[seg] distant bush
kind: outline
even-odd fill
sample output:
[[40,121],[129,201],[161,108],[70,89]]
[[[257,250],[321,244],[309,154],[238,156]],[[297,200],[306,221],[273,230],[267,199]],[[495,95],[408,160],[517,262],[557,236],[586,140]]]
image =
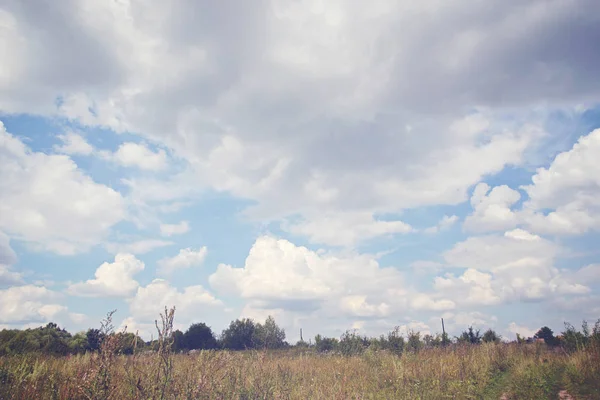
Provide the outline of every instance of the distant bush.
[[482,340],[482,337],[480,333],[480,330],[475,330],[471,325],[465,332],[464,330],[458,338],[457,336],[457,342],[461,343],[480,344]]
[[337,350],[338,343],[339,343],[338,339],[334,338],[331,338],[323,337],[319,334],[315,336],[315,347],[318,352],[326,352],[333,351]]
[[345,355],[353,355],[362,354],[369,346],[370,342],[368,338],[357,334],[356,331],[346,331],[341,337],[337,346],[338,351]]
[[501,341],[502,337],[493,330],[489,329],[484,332],[482,339],[483,342],[488,343],[498,343]]

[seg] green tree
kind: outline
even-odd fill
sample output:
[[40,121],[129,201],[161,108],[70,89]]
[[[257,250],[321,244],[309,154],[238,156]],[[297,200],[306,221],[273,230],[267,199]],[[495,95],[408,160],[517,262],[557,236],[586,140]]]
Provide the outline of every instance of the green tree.
[[197,349],[217,349],[218,344],[211,328],[204,323],[195,323],[190,326],[183,335],[183,347],[190,350]]
[[98,351],[103,338],[103,336],[102,332],[98,329],[89,329],[86,333],[87,345],[87,350],[90,351]]
[[221,344],[223,348],[234,350],[240,350],[251,349],[255,347],[253,341],[256,326],[253,320],[249,319],[238,319],[231,322],[228,328],[223,331],[221,335]]
[[333,351],[337,349],[338,343],[338,339],[334,338],[330,338],[324,337],[319,334],[318,333],[315,337],[315,347],[318,352],[324,352]]
[[408,334],[408,339],[406,345],[406,349],[409,351],[416,352],[420,350],[423,346],[423,342],[421,340],[421,333],[409,329]]
[[482,340],[486,343],[499,343],[501,340],[501,336],[491,329],[489,329],[483,334]]
[[174,352],[179,352],[183,351],[187,349],[185,344],[184,333],[180,330],[175,330],[173,333],[173,344],[172,348]]
[[341,337],[337,346],[339,351],[344,355],[351,355],[360,354],[364,352],[369,345],[369,341],[366,337],[358,335],[355,331],[346,331]]
[[545,326],[544,326],[534,335],[534,339],[543,339],[546,344],[551,346],[556,344],[556,339],[553,332],[549,327]]
[[482,337],[480,333],[480,330],[475,330],[471,325],[465,332],[464,330],[458,338],[457,336],[457,341],[461,343],[464,343],[477,344],[481,343]]
[[264,324],[256,323],[253,338],[253,343],[256,348],[260,348],[273,349],[285,347],[285,331],[277,325],[273,317],[269,315]]

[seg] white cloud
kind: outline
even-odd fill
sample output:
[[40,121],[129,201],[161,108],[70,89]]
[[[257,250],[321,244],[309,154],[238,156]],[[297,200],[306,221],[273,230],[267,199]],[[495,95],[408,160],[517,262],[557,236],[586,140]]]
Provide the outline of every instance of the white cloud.
[[105,244],[105,247],[108,252],[116,254],[119,253],[129,253],[137,255],[147,253],[157,248],[169,246],[174,244],[175,242],[156,239],[142,239],[144,240],[132,241],[134,242],[120,243],[110,242]]
[[522,337],[533,337],[537,331],[536,329],[532,329],[522,325],[517,325],[517,323],[513,322],[511,322],[508,327],[508,332],[510,332],[516,335],[517,333]]
[[510,188],[505,185],[495,187],[492,189],[485,183],[480,183],[475,187],[471,200],[474,212],[465,219],[464,228],[468,231],[476,232],[501,231],[513,228],[517,225],[518,221],[517,215],[510,209],[514,204],[520,200],[521,196],[519,192]]
[[56,137],[61,140],[62,144],[54,146],[54,150],[59,153],[71,155],[91,155],[94,151],[93,146],[88,143],[83,136],[74,132],[68,132]]
[[448,264],[465,268],[470,268],[482,270],[492,270],[504,268],[522,260],[529,260],[551,263],[561,248],[550,241],[521,230],[514,230],[502,235],[491,235],[470,237],[464,241],[458,243],[450,250],[444,253],[444,258]]
[[186,233],[190,230],[189,221],[182,221],[176,224],[161,224],[160,229],[161,235],[168,237],[175,235],[180,235]]
[[[280,3],[272,7],[249,3],[234,11],[225,3],[204,14],[188,1],[168,8],[160,2],[116,4],[99,1],[53,10],[52,18],[44,19],[45,37],[35,35],[29,25],[40,10],[6,6],[5,41],[11,79],[0,81],[0,108],[9,112],[55,113],[57,96],[59,113],[84,125],[109,127],[119,132],[133,132],[189,162],[185,179],[159,191],[179,200],[194,189],[209,187],[257,202],[247,214],[259,218],[302,216],[307,222],[298,228],[312,238],[321,218],[335,212],[365,215],[396,212],[423,205],[462,203],[472,185],[510,165],[523,164],[527,150],[541,138],[542,120],[526,126],[524,113],[515,112],[515,123],[494,111],[494,105],[516,105],[522,110],[533,104],[598,93],[600,85],[589,85],[591,46],[580,54],[559,40],[549,52],[547,38],[578,21],[577,38],[588,38],[597,28],[574,8],[557,3],[541,7],[539,0],[525,6],[496,2],[484,7],[461,2],[449,7],[434,0],[415,5],[408,1],[393,3],[381,0],[366,11],[354,3],[323,5]],[[166,153],[127,142],[114,155],[121,162],[154,171],[164,169]],[[346,243],[406,229],[400,222],[362,221],[356,238],[344,238]],[[548,85],[548,79],[566,77],[581,78],[581,85]],[[398,40],[398,26],[410,41]],[[145,192],[146,181],[131,186]],[[189,15],[202,15],[204,22],[189,19]],[[525,45],[513,37],[531,37]],[[331,236],[313,240],[330,241]],[[478,63],[469,62],[477,55]]]
[[13,249],[11,248],[10,243],[10,238],[0,230],[0,264],[4,264],[9,265],[15,263],[17,260],[17,256]]
[[103,152],[103,156],[125,167],[136,167],[143,170],[158,171],[165,169],[168,164],[167,156],[165,151],[161,149],[155,152],[148,148],[145,144],[140,144],[131,142],[127,142],[120,145],[118,149],[113,153]]
[[455,309],[456,305],[453,301],[445,299],[435,300],[429,296],[425,294],[420,293],[412,296],[410,302],[412,308],[416,310],[420,310],[441,311]]
[[[532,184],[521,187],[527,192],[529,198],[524,205],[528,223],[533,231],[542,233],[559,234],[580,234],[588,231],[600,229],[600,203],[598,199],[600,195],[600,165],[597,161],[597,155],[600,151],[600,129],[597,129],[586,136],[582,136],[571,150],[558,154],[548,168],[539,168],[532,178]],[[540,211],[548,209],[552,210],[546,214]]]
[[235,294],[248,301],[253,308],[282,309],[291,312],[311,312],[317,310],[326,313],[343,313],[356,316],[377,315],[386,315],[401,306],[405,305],[402,276],[395,268],[382,268],[372,256],[353,254],[346,255],[324,254],[311,251],[304,247],[298,247],[286,240],[263,236],[256,240],[246,260],[244,267],[238,268],[221,264],[209,279],[212,288],[220,292]]
[[84,282],[74,283],[67,288],[67,292],[72,295],[86,297],[125,297],[133,293],[139,286],[138,282],[134,279],[134,275],[144,270],[144,263],[131,254],[120,253],[116,255],[113,263],[105,262],[96,269],[95,278]]
[[176,324],[184,329],[192,322],[198,322],[198,318],[206,319],[207,315],[221,312],[223,308],[223,303],[200,285],[188,286],[181,291],[170,285],[168,281],[161,279],[156,279],[149,284],[138,288],[134,296],[128,300],[130,316],[122,323],[128,326],[129,331],[139,330],[146,338],[155,331],[153,322],[158,318],[159,313],[163,312],[165,307],[176,307]]
[[467,269],[462,276],[456,277],[452,274],[447,274],[443,277],[439,276],[434,279],[434,289],[446,295],[450,295],[462,304],[475,305],[490,305],[499,304],[502,300],[495,290],[492,286],[492,275],[480,272],[474,269]]
[[311,243],[327,244],[334,246],[352,246],[362,241],[384,235],[389,235],[397,233],[408,233],[413,230],[411,226],[401,221],[392,221],[376,220],[371,213],[335,213],[313,218],[295,223],[283,223],[281,228],[295,235],[299,235],[308,237]]
[[52,320],[56,314],[66,309],[61,305],[54,302],[61,297],[59,294],[44,287],[31,285],[25,285],[23,286],[14,286],[0,291],[0,323],[18,324],[37,323]]
[[430,234],[439,233],[437,232],[443,231],[450,228],[452,226],[459,220],[459,217],[455,215],[447,216],[449,215],[444,215],[440,221],[434,226],[425,229],[424,232]]
[[[494,328],[498,320],[496,316],[484,314],[484,313],[474,311],[468,312],[447,312],[442,315],[446,330],[451,335],[453,334],[458,335],[472,325],[476,329]],[[435,323],[440,323],[440,321],[436,319]]]
[[583,280],[575,280],[568,274],[563,273],[554,266],[555,259],[561,250],[559,246],[547,240],[523,230],[517,229],[501,235],[490,235],[478,237],[471,237],[462,242],[455,244],[453,248],[443,255],[448,264],[468,269],[462,275],[457,277],[453,274],[447,274],[443,277],[436,277],[434,287],[439,294],[454,300],[459,304],[469,305],[484,304],[488,305],[525,300],[541,300],[551,295],[566,294],[576,295],[589,293],[590,289]]
[[0,287],[8,287],[24,283],[23,282],[23,274],[12,270],[9,266],[0,264]]
[[6,132],[0,121],[0,174],[3,178],[0,182],[0,228],[13,239],[26,241],[36,248],[55,252],[61,254],[71,254],[85,250],[101,241],[113,226],[124,218],[124,202],[119,193],[108,187],[95,182],[81,171],[71,159],[63,155],[48,155],[38,152],[32,152],[22,141]]
[[198,266],[202,265],[206,257],[208,251],[205,246],[195,250],[189,248],[181,249],[175,257],[161,259],[157,263],[160,274],[169,274],[177,270],[182,269],[189,268],[193,266]]

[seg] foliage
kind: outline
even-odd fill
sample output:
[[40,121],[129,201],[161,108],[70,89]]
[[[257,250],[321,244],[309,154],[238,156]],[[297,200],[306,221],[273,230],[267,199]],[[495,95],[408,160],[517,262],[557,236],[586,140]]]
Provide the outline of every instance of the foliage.
[[315,347],[317,351],[321,353],[325,352],[336,351],[339,341],[335,338],[331,338],[323,337],[318,333],[315,337]]
[[254,342],[256,326],[253,320],[249,319],[238,319],[231,322],[228,328],[223,331],[220,339],[221,345],[224,349],[237,350],[245,350],[254,348]]
[[552,346],[558,343],[557,342],[557,341],[552,330],[549,327],[545,326],[541,328],[540,328],[536,334],[534,335],[534,339],[543,339],[546,344]]
[[462,332],[460,336],[458,337],[457,338],[457,342],[461,343],[480,344],[482,340],[482,337],[480,333],[480,330],[476,330],[471,326],[469,326],[467,330]]
[[498,343],[501,341],[502,337],[493,330],[489,329],[484,332],[482,339],[483,342],[488,343]]
[[285,347],[285,331],[277,325],[273,317],[269,315],[264,324],[256,323],[252,341],[255,348],[266,349],[276,349]]
[[356,331],[346,331],[341,337],[337,345],[337,348],[340,353],[347,356],[361,354],[368,348],[370,343],[367,337],[358,335]]
[[406,350],[412,352],[417,352],[422,349],[424,344],[421,340],[421,336],[420,332],[409,330],[408,332],[408,336],[406,346]]
[[182,339],[183,348],[187,350],[202,349],[217,349],[218,344],[211,328],[204,323],[195,323],[190,326],[183,335]]

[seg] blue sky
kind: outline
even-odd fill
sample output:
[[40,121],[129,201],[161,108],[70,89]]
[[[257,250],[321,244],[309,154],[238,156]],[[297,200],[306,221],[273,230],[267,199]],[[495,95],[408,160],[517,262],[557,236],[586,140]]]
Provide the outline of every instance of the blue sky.
[[[0,6],[0,45],[3,60],[0,79],[0,327],[29,327],[55,321],[73,331],[94,327],[108,310],[116,309],[120,327],[151,337],[155,318],[164,306],[177,306],[176,325],[183,330],[192,322],[206,321],[218,333],[234,318],[274,316],[293,342],[302,327],[306,335],[339,335],[348,328],[375,336],[397,327],[435,333],[443,316],[452,335],[469,326],[492,327],[508,338],[531,334],[544,324],[560,332],[564,321],[578,323],[599,318],[600,256],[597,248],[600,226],[600,83],[597,78],[598,5],[590,0],[578,0],[579,6],[533,0],[515,5],[493,0],[484,4],[377,0],[368,10],[353,2],[269,1],[242,5],[237,2],[98,2],[60,1],[52,11],[31,3],[9,2]],[[565,39],[563,27],[574,27]]]

